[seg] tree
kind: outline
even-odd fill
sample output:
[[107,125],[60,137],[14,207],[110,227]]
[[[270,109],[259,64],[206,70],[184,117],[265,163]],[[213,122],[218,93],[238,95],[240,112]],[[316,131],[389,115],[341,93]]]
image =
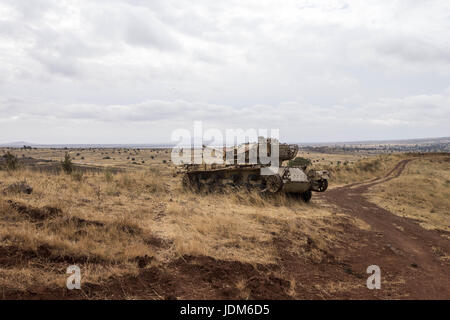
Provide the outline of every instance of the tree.
[[8,170],[16,170],[18,167],[19,162],[17,156],[16,156],[8,151],[7,153],[2,156],[5,158],[6,166]]
[[64,159],[61,163],[62,168],[65,173],[67,174],[71,174],[73,171],[73,165],[71,157],[69,153],[67,151],[64,158]]

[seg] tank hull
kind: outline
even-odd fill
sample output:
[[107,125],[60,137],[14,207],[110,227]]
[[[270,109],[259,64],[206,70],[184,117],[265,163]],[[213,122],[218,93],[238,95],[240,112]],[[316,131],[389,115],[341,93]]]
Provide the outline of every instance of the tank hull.
[[[183,182],[183,186],[187,189],[202,192],[219,192],[228,187],[236,188],[243,187],[249,190],[256,190],[263,193],[274,194],[280,192],[290,194],[297,194],[302,195],[306,193],[311,193],[311,191],[323,192],[327,189],[317,187],[323,184],[325,175],[310,172],[306,173],[302,168],[294,167],[280,167],[277,173],[272,175],[261,175],[261,166],[253,165],[251,166],[235,166],[219,168],[212,168],[208,167],[192,169],[184,173]],[[308,202],[311,196],[308,196]]]

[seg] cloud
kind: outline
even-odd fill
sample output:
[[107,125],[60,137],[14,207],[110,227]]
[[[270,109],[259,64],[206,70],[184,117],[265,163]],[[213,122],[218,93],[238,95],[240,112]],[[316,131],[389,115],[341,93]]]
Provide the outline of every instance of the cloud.
[[[238,108],[230,106],[205,103],[195,103],[179,100],[170,101],[150,100],[134,104],[120,105],[73,104],[56,106],[51,103],[25,101],[18,99],[0,100],[0,114],[3,124],[24,121],[32,121],[36,123],[51,123],[54,127],[61,123],[70,122],[82,128],[93,123],[103,126],[134,126],[145,129],[141,132],[151,137],[155,132],[151,129],[158,127],[157,136],[164,141],[168,141],[173,130],[180,128],[191,128],[194,121],[203,121],[205,127],[218,128],[222,130],[229,128],[279,129],[285,138],[296,141],[330,141],[330,131],[336,138],[336,134],[343,140],[357,140],[361,138],[387,138],[383,135],[393,129],[413,132],[418,136],[425,136],[430,130],[440,136],[446,136],[450,111],[450,89],[442,94],[412,96],[399,99],[382,99],[357,107],[341,105],[321,106],[295,102],[286,102],[275,105],[251,105]],[[326,132],[321,128],[327,128]]]
[[[75,142],[85,134],[86,138],[95,135],[114,141],[135,133],[157,130],[159,139],[169,136],[172,128],[198,120],[217,127],[246,126],[279,127],[289,140],[301,139],[320,140],[372,138],[384,135],[399,138],[410,136],[450,135],[444,123],[449,121],[450,46],[443,39],[448,38],[450,5],[447,1],[384,1],[365,3],[334,0],[277,2],[268,0],[215,2],[116,0],[107,2],[42,0],[30,2],[6,0],[0,4],[0,120],[0,140],[34,140],[36,129],[43,130],[41,143],[54,138],[55,128],[68,134],[58,136]],[[127,133],[117,134],[110,126],[129,126]],[[105,128],[105,135],[96,133],[96,128]],[[72,137],[69,132],[80,132]]]
[[180,48],[180,46],[166,30],[164,25],[157,20],[150,17],[144,17],[136,16],[136,17],[128,19],[126,28],[125,29],[125,39],[129,44],[133,45],[158,48],[164,50],[175,50]]

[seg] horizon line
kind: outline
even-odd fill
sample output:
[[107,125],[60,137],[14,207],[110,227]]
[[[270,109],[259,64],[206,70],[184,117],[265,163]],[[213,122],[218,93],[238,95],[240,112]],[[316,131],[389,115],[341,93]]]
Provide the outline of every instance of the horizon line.
[[[55,146],[172,146],[177,145],[173,142],[158,142],[136,143],[38,143],[23,141],[14,141],[12,142],[8,142],[0,143],[0,147],[4,147],[27,146],[44,147],[46,146],[50,147]],[[288,141],[284,143],[304,145],[313,144],[343,144],[347,143],[356,144],[380,142],[394,142],[422,140],[434,140],[449,139],[450,141],[450,136],[443,136],[439,137],[403,138],[381,139],[353,140],[331,141],[322,141],[297,142]]]

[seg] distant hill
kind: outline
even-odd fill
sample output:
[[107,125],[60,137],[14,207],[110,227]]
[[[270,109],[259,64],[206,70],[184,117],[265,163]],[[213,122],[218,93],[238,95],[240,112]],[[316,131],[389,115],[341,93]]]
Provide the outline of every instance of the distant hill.
[[[350,146],[387,145],[426,145],[443,144],[450,145],[450,137],[437,137],[435,138],[400,139],[384,140],[349,141],[345,142],[289,142],[304,147],[323,147],[328,146],[332,147],[341,146]],[[22,141],[15,141],[17,142],[4,143],[0,143],[0,147],[22,148],[24,145],[36,148],[71,148],[75,149],[84,148],[171,148],[175,146],[173,143],[159,143],[137,144],[39,144]],[[280,141],[284,143],[289,141]]]
[[332,146],[355,145],[375,145],[382,144],[380,145],[394,144],[399,145],[420,144],[418,145],[425,144],[450,143],[450,137],[437,137],[435,138],[428,138],[406,139],[379,140],[354,141],[338,142],[329,141],[331,142],[320,142],[316,143],[314,142],[308,143],[306,142],[302,143],[298,143],[299,145],[306,146]]
[[4,143],[0,143],[0,147],[23,147],[24,145],[29,146],[36,146],[36,144],[23,141],[15,141],[17,142]]

